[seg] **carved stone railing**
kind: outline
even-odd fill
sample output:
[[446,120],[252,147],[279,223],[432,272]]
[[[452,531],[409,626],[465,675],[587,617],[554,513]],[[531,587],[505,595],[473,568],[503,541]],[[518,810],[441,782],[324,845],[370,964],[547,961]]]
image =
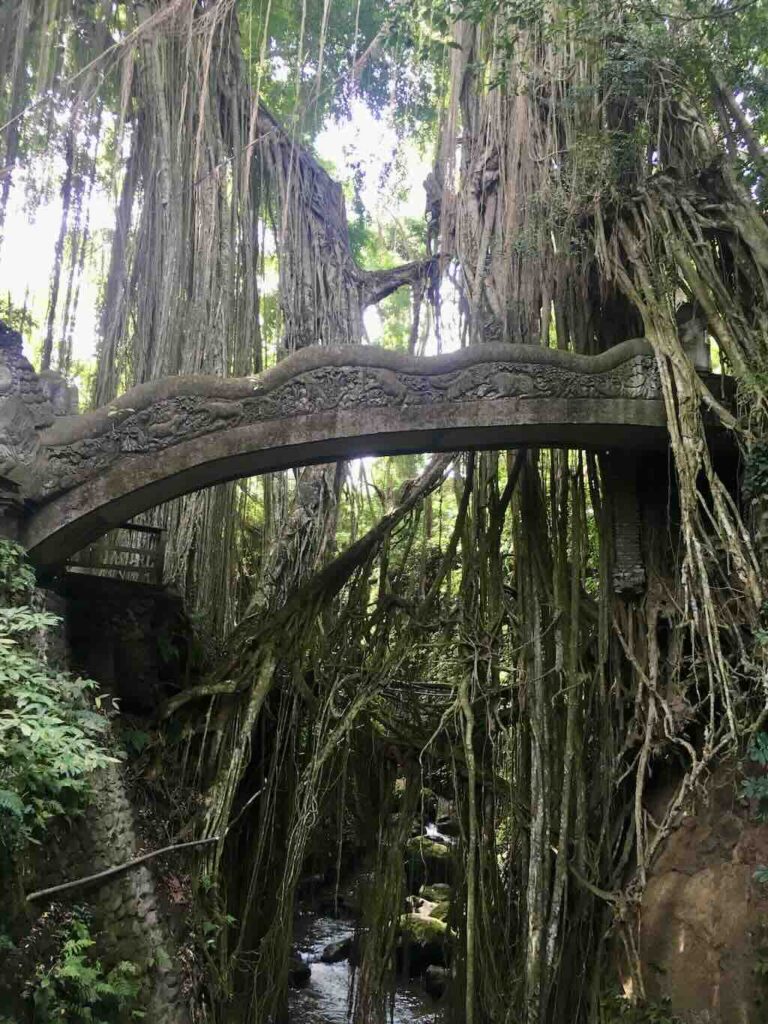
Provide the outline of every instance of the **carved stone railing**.
[[528,403],[540,400],[660,399],[660,390],[655,360],[644,342],[630,341],[600,356],[587,357],[529,346],[485,346],[435,358],[416,358],[371,347],[306,348],[259,377],[240,379],[205,377],[172,377],[137,387],[96,412],[60,421],[42,430],[27,485],[27,496],[43,500],[83,483],[128,455],[160,455],[180,442],[216,433],[269,422],[286,422],[315,414],[356,410],[360,415],[359,433],[366,433],[366,414],[381,408],[404,410],[448,408],[464,403],[517,399]]
[[164,529],[143,524],[129,523],[113,529],[66,561],[66,571],[82,574],[107,576],[113,578],[131,580],[148,584],[162,584],[165,552]]
[[58,416],[67,415],[77,411],[77,391],[59,374],[48,370],[38,375],[23,353],[21,334],[7,328],[0,321],[0,478],[12,472],[17,466],[33,459],[37,451],[40,431],[52,424]]
[[[83,415],[56,417],[50,413],[32,424],[19,389],[10,384],[0,399],[0,444],[5,445],[2,474],[18,488],[26,507],[20,537],[41,565],[54,565],[139,512],[184,493],[228,479],[293,466],[367,454],[541,445],[603,450],[657,448],[666,444],[666,425],[656,361],[647,343],[634,339],[593,358],[532,346],[484,345],[437,357],[420,358],[366,346],[305,348],[258,377],[234,379],[195,376],[167,378],[139,386],[104,407]],[[14,423],[23,429],[1,431]]]

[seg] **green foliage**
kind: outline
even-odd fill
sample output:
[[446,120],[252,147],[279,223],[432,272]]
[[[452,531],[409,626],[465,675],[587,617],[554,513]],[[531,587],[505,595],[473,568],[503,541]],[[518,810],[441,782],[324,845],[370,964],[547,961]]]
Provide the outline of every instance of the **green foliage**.
[[27,998],[34,1004],[35,1020],[44,1023],[65,1020],[74,1024],[110,1024],[129,1012],[132,1019],[144,1017],[143,1013],[133,1008],[139,989],[136,966],[124,960],[107,972],[93,954],[94,942],[85,913],[76,910],[58,931],[59,948],[51,963],[37,966],[33,981],[27,986]]
[[768,779],[761,777],[759,778],[748,778],[743,781],[741,789],[741,796],[746,799],[758,801],[759,807],[758,812],[758,816],[761,821],[768,821]]
[[750,762],[762,769],[762,773],[744,778],[741,784],[740,791],[740,797],[756,802],[757,806],[756,816],[761,821],[768,821],[768,733],[762,732],[753,737],[747,750],[747,757]]
[[768,733],[763,732],[757,734],[750,743],[748,754],[751,761],[763,767],[768,767]]
[[1,541],[0,546],[0,603],[5,604],[14,603],[17,599],[31,592],[35,584],[35,579],[33,571],[25,560],[24,551],[20,546],[9,541]]
[[[56,617],[27,603],[0,608],[0,845],[10,849],[39,831],[50,817],[57,814],[74,815],[83,807],[89,793],[89,774],[113,760],[104,747],[108,725],[106,717],[94,708],[93,691],[96,684],[89,680],[80,679],[48,666],[35,646],[40,634],[56,623]],[[34,579],[18,547],[0,540],[0,586],[4,600],[22,600],[25,592],[31,597],[30,588]]]
[[[752,969],[754,974],[761,979],[763,986],[768,982],[768,925],[760,923],[752,934],[752,941],[754,956]],[[755,879],[762,873],[765,877],[757,880],[768,881],[768,870],[764,867],[755,872]]]
[[[322,81],[318,90],[317,76],[320,61],[323,9],[322,0],[308,0],[305,7],[283,0],[272,4],[268,28],[269,36],[264,63],[260,61],[264,30],[263,9],[248,0],[239,0],[238,12],[244,56],[254,82],[259,82],[262,96],[269,108],[287,123],[291,122],[297,109],[304,111],[302,128],[311,135],[318,131],[326,116],[344,114],[348,108],[348,96],[340,84],[349,73],[352,54],[361,54],[380,29],[390,13],[390,3],[361,3],[358,9],[351,5],[333,5],[322,44]],[[387,102],[392,71],[380,55],[367,69],[361,84],[366,98],[374,109],[383,107]],[[296,74],[301,54],[301,74]]]
[[37,322],[33,319],[29,311],[26,307],[19,308],[12,300],[11,295],[7,294],[4,298],[0,296],[0,322],[4,323],[7,327],[24,335],[29,333],[38,326]]
[[221,933],[236,923],[236,919],[233,915],[229,914],[216,913],[214,909],[214,917],[202,916],[198,924],[201,941],[210,951],[214,951],[217,947]]
[[120,739],[124,748],[129,755],[141,755],[150,744],[152,738],[150,733],[144,730],[136,729],[125,729],[120,731]]
[[768,492],[768,443],[758,442],[752,447],[745,460],[745,468],[743,488],[745,493],[748,497],[756,497]]
[[661,1004],[646,1003],[639,1005],[634,1004],[622,996],[612,996],[602,1003],[601,1007],[602,1013],[601,1018],[602,1024],[680,1024],[680,1019],[672,1014],[666,1001]]
[[92,360],[72,359],[68,369],[68,378],[77,385],[80,408],[80,411],[85,411],[84,406],[91,398],[95,391],[95,387],[97,372],[96,362]]
[[349,117],[353,95],[360,95],[371,110],[379,114],[391,105],[400,136],[424,141],[435,128],[448,21],[438,4],[422,0],[406,5],[393,0],[376,3],[366,0],[357,4],[325,5],[322,0],[308,0],[304,5],[278,0],[271,5],[268,29],[268,43],[263,53],[265,25],[262,8],[249,0],[238,0],[238,17],[245,62],[266,106],[304,141],[309,143],[329,119]]

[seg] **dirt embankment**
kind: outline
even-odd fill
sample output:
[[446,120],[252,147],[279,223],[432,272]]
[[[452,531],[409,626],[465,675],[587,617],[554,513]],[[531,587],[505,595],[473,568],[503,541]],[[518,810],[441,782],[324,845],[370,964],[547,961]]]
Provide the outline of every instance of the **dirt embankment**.
[[688,1024],[764,1024],[768,1018],[768,884],[758,882],[754,876],[757,867],[768,864],[768,825],[756,821],[753,811],[738,796],[740,777],[736,770],[721,768],[712,778],[706,796],[670,837],[654,866],[642,904],[641,954],[648,997],[654,1000],[670,999],[671,1008]]

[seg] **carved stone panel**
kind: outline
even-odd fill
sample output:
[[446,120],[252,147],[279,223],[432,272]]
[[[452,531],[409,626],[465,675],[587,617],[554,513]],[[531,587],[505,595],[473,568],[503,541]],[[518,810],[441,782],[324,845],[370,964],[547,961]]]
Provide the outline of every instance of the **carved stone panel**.
[[183,441],[252,424],[286,421],[332,411],[360,411],[360,434],[365,433],[365,411],[382,408],[409,409],[420,407],[455,409],[464,403],[516,401],[531,404],[546,398],[591,400],[612,399],[661,399],[660,385],[654,357],[638,343],[627,343],[626,358],[581,357],[523,346],[483,346],[447,357],[423,359],[351,346],[343,351],[305,350],[258,378],[223,382],[210,378],[180,378],[138,388],[104,410],[63,423],[77,425],[71,430],[57,428],[45,434],[39,464],[40,494],[47,495],[68,489],[110,466],[123,455],[158,454]]

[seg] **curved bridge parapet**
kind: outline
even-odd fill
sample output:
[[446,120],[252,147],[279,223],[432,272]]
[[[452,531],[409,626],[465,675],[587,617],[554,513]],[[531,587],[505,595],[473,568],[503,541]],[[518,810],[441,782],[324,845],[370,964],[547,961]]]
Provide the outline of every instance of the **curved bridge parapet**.
[[536,445],[604,450],[658,448],[666,445],[666,422],[656,361],[647,342],[633,339],[597,356],[584,356],[531,346],[484,345],[437,357],[413,357],[368,346],[306,348],[257,377],[231,379],[197,376],[167,378],[136,387],[106,406],[84,415],[62,416],[38,432],[33,456],[24,458],[9,477],[18,481],[28,509],[20,537],[39,566],[54,566],[114,526],[155,505],[212,484],[269,471],[356,456]]

